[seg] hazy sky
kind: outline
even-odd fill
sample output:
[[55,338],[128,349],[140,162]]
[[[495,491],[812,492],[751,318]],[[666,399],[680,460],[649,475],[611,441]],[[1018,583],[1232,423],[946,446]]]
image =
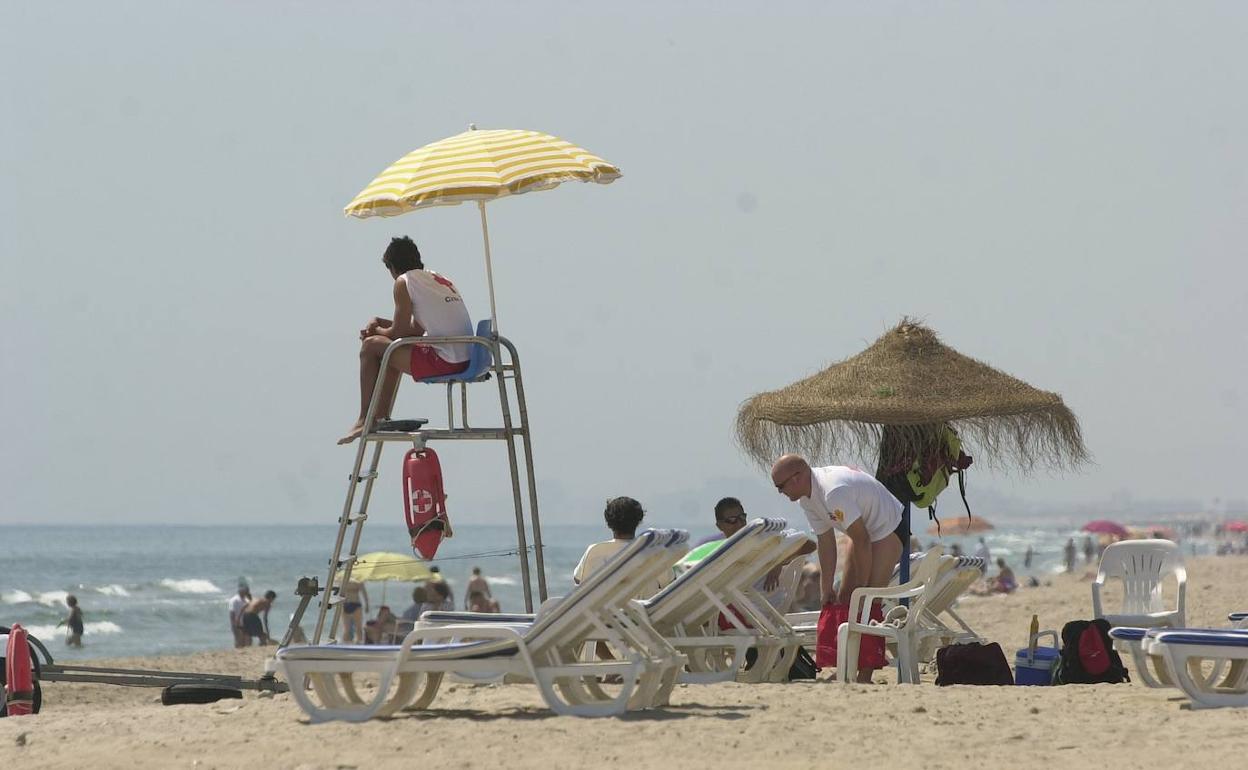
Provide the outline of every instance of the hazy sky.
[[[1079,417],[1096,463],[1077,475],[1020,477],[973,468],[971,498],[986,517],[1073,507],[1126,511],[1157,499],[1192,508],[1241,500],[1248,390],[1245,245],[1248,241],[1248,6],[1241,3],[622,3],[117,3],[4,3],[0,25],[0,522],[334,522],[355,450],[334,446],[356,411],[358,329],[367,317],[391,311],[381,252],[392,235],[411,234],[431,266],[455,278],[476,318],[489,315],[476,210],[462,205],[358,222],[340,210],[380,170],[408,151],[466,128],[532,128],[564,137],[620,165],[625,177],[609,187],[571,185],[490,205],[501,331],[522,351],[545,521],[597,521],[606,497],[637,496],[660,524],[704,524],[718,496],[738,493],[752,512],[798,516],[736,448],[731,427],[740,402],[861,350],[906,314],[926,320],[953,347],[1063,397]],[[510,521],[505,455],[500,444],[442,448],[452,517],[477,523]],[[401,521],[397,448],[391,448],[376,497],[376,516]],[[406,384],[399,413],[439,417],[443,390]],[[473,423],[488,422],[493,384],[475,391]]]

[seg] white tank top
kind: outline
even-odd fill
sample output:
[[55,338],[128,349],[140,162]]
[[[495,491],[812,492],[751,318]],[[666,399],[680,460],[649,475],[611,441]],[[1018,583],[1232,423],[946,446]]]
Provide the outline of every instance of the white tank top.
[[[471,320],[461,296],[451,281],[431,270],[411,270],[402,276],[412,303],[413,321],[424,329],[427,336],[474,336]],[[452,363],[469,361],[471,344],[466,343],[432,345],[443,360]]]

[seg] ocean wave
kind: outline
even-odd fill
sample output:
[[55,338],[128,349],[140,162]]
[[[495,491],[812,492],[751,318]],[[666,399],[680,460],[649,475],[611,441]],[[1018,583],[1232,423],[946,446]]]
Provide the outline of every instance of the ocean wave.
[[108,596],[125,597],[129,597],[130,593],[123,586],[116,584],[110,584],[94,588],[97,593]]
[[[117,634],[122,633],[122,628],[111,621],[95,621],[86,623],[84,627],[84,636]],[[45,625],[33,625],[31,626],[23,626],[29,633],[42,641],[52,639],[65,634],[67,629],[63,626]]]
[[487,578],[489,583],[498,585],[509,586],[515,586],[520,584],[518,578],[503,576],[491,576]]
[[69,595],[67,591],[61,590],[40,592],[36,599],[41,604],[51,607],[65,607],[65,598]]
[[178,593],[206,594],[207,593],[220,593],[223,591],[210,581],[205,579],[176,579],[166,578],[159,581],[161,586]]
[[19,589],[13,589],[0,592],[0,603],[9,604],[16,604],[34,601],[33,597],[28,593]]

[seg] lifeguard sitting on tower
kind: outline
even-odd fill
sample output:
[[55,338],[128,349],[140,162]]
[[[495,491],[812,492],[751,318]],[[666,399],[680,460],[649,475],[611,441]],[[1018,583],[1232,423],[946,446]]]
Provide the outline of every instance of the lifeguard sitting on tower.
[[[408,236],[392,239],[383,256],[383,263],[394,279],[393,296],[395,307],[393,319],[374,317],[360,332],[360,410],[358,419],[338,444],[349,444],[362,434],[367,411],[387,347],[396,339],[415,336],[470,336],[474,334],[471,320],[461,296],[451,280],[425,268],[418,247]],[[410,353],[402,352],[392,357],[384,379],[376,420],[390,418],[400,375],[408,372],[416,380],[462,372],[468,367],[471,346],[465,342],[440,344],[411,346]]]

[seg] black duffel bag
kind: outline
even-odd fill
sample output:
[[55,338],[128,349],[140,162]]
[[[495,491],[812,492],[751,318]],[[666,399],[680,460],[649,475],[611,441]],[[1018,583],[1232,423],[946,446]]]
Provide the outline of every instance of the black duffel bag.
[[939,649],[936,657],[937,673],[936,684],[940,686],[961,684],[966,685],[1014,685],[1012,671],[999,644],[994,642],[987,644],[974,643],[950,645]]

